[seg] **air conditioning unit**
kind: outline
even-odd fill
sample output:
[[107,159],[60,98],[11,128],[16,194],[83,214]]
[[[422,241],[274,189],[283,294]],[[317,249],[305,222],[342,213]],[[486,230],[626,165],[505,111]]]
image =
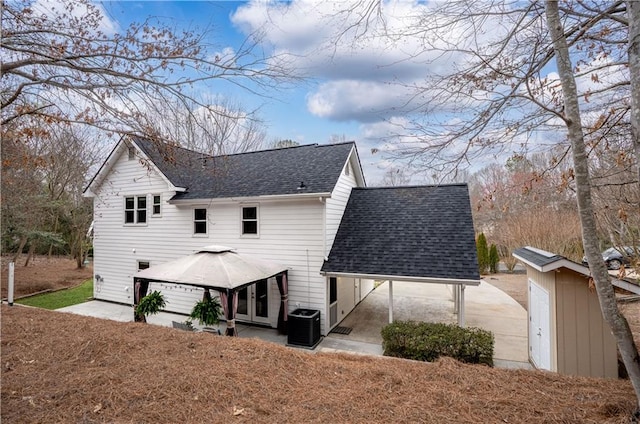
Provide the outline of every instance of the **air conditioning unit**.
[[298,308],[288,315],[288,345],[311,348],[315,348],[320,341],[320,310]]

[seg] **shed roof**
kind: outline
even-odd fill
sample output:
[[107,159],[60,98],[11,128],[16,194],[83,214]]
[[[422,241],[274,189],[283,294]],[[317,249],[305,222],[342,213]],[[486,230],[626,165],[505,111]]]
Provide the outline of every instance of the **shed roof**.
[[131,137],[131,141],[135,143],[158,169],[164,175],[176,186],[186,188],[184,192],[177,193],[172,200],[208,199],[322,193],[331,193],[352,151],[356,151],[354,142],[320,145],[316,144],[219,156],[210,156],[180,147],[156,142],[140,137]]
[[469,284],[479,284],[480,280],[468,188],[466,184],[373,188],[353,188],[330,253],[322,268],[323,273],[329,275],[355,275],[363,277],[421,281],[446,282],[441,280],[459,280]]

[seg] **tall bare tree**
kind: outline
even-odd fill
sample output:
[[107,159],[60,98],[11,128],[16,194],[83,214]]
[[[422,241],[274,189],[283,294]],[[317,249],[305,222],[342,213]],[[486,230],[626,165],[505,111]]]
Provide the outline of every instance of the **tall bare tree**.
[[[162,139],[177,145],[214,156],[258,150],[264,146],[266,135],[266,127],[264,123],[259,117],[257,111],[248,111],[239,103],[216,95],[213,99],[206,100],[207,106],[201,106],[192,102],[187,109],[183,103],[159,103],[153,106],[148,115],[150,123]],[[165,119],[169,115],[173,119]]]
[[598,247],[597,230],[591,195],[589,167],[575,77],[564,27],[561,20],[557,1],[546,0],[546,20],[553,43],[558,72],[560,79],[564,103],[563,120],[567,128],[569,140],[571,144],[575,171],[576,195],[582,230],[582,237],[585,252],[595,284],[604,318],[611,328],[638,400],[635,416],[640,418],[640,357],[627,321],[618,309],[614,291],[607,269],[603,261]]

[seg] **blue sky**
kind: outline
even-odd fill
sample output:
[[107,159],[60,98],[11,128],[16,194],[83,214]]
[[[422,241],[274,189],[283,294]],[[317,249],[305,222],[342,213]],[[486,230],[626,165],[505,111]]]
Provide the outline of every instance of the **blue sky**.
[[[313,94],[319,83],[327,80],[319,76],[312,76],[296,86],[268,93],[263,97],[251,94],[229,84],[217,86],[218,93],[240,102],[247,109],[259,108],[258,113],[268,126],[267,140],[292,139],[303,144],[328,142],[332,135],[343,136],[348,140],[356,140],[363,164],[367,169],[367,179],[379,179],[382,168],[378,168],[374,163],[379,158],[367,159],[370,147],[360,140],[360,124],[359,120],[333,116],[328,118],[310,112],[307,103],[307,98]],[[241,6],[247,6],[247,2],[225,1],[109,1],[102,4],[110,19],[116,22],[122,28],[126,28],[130,23],[143,21],[149,17],[157,17],[170,26],[192,29],[197,31],[207,29],[211,35],[210,43],[222,48],[229,47],[236,48],[244,40],[251,29],[241,29],[242,19],[237,19],[233,23],[233,17]]]

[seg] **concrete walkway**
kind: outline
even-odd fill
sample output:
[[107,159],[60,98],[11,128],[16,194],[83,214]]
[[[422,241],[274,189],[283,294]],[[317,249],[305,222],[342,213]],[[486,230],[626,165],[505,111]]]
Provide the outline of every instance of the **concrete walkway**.
[[[523,307],[505,293],[483,281],[478,287],[467,287],[465,295],[466,325],[470,327],[479,327],[493,332],[495,337],[494,362],[497,367],[510,368],[530,368],[527,352],[527,313]],[[388,283],[384,282],[373,291],[341,322],[340,326],[352,328],[351,334],[347,335],[331,333],[323,339],[314,351],[327,352],[334,352],[338,351],[374,355],[382,355],[382,338],[379,331],[388,323]],[[393,282],[394,320],[408,320],[434,322],[457,323],[457,316],[453,312],[453,304],[450,286],[438,284],[426,284],[406,282]],[[124,322],[133,321],[133,306],[116,304],[102,301],[91,301],[85,303],[59,309],[60,311]],[[257,338],[285,345],[288,337],[280,334],[274,329],[237,324],[239,337]],[[187,318],[183,315],[163,312],[147,318],[148,323],[171,327],[173,321],[183,322]],[[225,329],[225,324],[221,323],[221,329]]]

